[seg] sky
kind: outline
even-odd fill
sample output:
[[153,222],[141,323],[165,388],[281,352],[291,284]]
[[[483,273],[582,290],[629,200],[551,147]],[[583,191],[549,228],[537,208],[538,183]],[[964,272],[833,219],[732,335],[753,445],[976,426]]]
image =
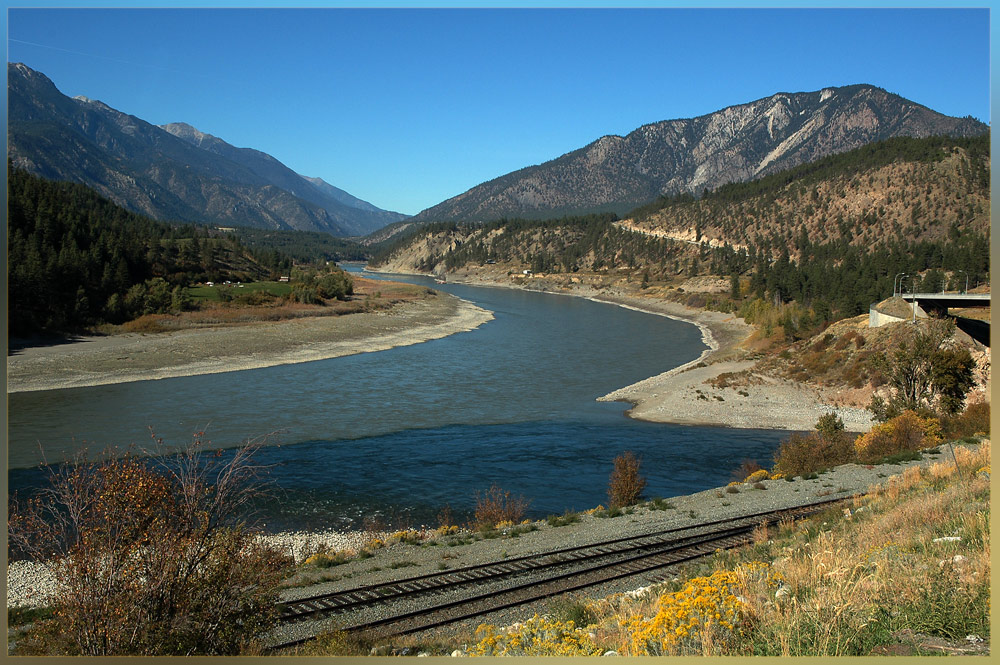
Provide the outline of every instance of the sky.
[[799,92],[869,82],[950,116],[973,116],[990,123],[990,19],[988,2],[968,9],[913,8],[920,0],[887,8],[790,9],[735,8],[684,9],[636,1],[636,9],[576,7],[507,7],[499,0],[491,8],[447,8],[447,0],[436,2],[437,8],[350,9],[299,1],[295,9],[254,8],[253,0],[228,8],[220,1],[211,8],[142,8],[140,4],[103,0],[103,10],[20,3],[6,13],[8,62],[22,62],[48,76],[66,96],[84,95],[155,124],[184,122],[235,145],[265,151],[303,175],[318,177],[384,209],[413,214],[505,173],[556,158],[608,134],[624,135],[642,125],[668,119],[693,117],[781,92]]

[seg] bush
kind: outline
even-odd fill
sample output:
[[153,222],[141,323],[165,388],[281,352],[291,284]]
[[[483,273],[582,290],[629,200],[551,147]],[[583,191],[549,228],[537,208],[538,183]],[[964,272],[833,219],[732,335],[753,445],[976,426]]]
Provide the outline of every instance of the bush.
[[945,434],[948,438],[962,438],[982,434],[988,435],[990,431],[990,403],[985,401],[968,404],[963,412],[956,416],[942,418],[942,424]]
[[919,416],[916,412],[908,410],[885,423],[874,426],[869,432],[857,438],[854,443],[857,459],[863,463],[873,463],[889,456],[908,451],[914,451],[941,443],[941,426],[936,418]]
[[547,522],[549,526],[556,527],[560,527],[579,522],[580,520],[579,513],[572,511],[567,511],[561,516],[553,514],[547,517]]
[[604,651],[594,643],[587,631],[576,627],[573,621],[564,622],[536,616],[508,630],[499,629],[489,624],[480,625],[476,630],[476,638],[478,642],[469,648],[470,655],[483,656],[598,656]]
[[476,506],[473,521],[474,529],[491,528],[502,522],[519,523],[531,502],[522,496],[513,497],[510,493],[493,484],[485,493],[476,492]]
[[350,277],[346,272],[338,270],[327,274],[317,279],[317,285],[318,295],[323,298],[328,299],[335,298],[339,300],[345,300],[348,296],[353,294],[353,283]]
[[635,504],[640,500],[641,494],[647,484],[646,480],[639,472],[642,461],[631,451],[626,451],[614,459],[614,467],[610,476],[608,490],[609,504],[611,508],[618,508]]
[[854,461],[854,448],[850,440],[844,436],[827,438],[816,432],[805,434],[794,433],[781,444],[775,458],[774,471],[787,477],[802,475]]
[[735,482],[743,482],[751,475],[763,469],[763,468],[756,460],[744,459],[738,468],[730,475]]
[[109,451],[91,461],[83,450],[72,462],[49,468],[50,487],[26,501],[13,500],[8,530],[15,552],[52,565],[60,588],[51,619],[38,622],[18,645],[22,653],[57,655],[149,655],[240,654],[276,622],[277,585],[289,560],[276,550],[263,546],[240,515],[259,491],[260,469],[250,461],[256,445],[239,449],[228,463],[202,453],[197,439],[183,454],[159,462],[128,455],[116,457]]
[[740,589],[739,575],[732,571],[716,571],[707,577],[696,577],[689,580],[682,589],[661,595],[656,602],[656,614],[650,618],[643,616],[629,617],[626,625],[629,631],[627,649],[628,655],[646,655],[659,656],[676,654],[686,647],[692,647],[699,644],[704,634],[712,634],[712,640],[718,643],[735,639],[745,608],[744,601],[737,595]]
[[845,426],[841,418],[834,412],[829,412],[820,417],[817,422],[815,428],[819,434],[826,438],[831,438],[837,436],[845,430]]

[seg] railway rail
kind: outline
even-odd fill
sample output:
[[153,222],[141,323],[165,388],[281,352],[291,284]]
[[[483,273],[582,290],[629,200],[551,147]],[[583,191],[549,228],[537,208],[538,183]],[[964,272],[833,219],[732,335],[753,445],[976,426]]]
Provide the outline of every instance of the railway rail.
[[[419,632],[626,577],[647,573],[748,542],[755,529],[823,511],[832,505],[854,498],[849,496],[782,509],[761,512],[544,552],[297,599],[281,603],[280,620],[284,625],[357,612],[376,605],[391,609],[393,603],[420,597],[430,599],[430,603],[414,610],[391,612],[385,617],[344,625],[341,630],[356,632],[378,631],[380,636],[400,635]],[[313,639],[312,635],[293,639],[283,639],[268,645],[271,650],[289,648]]]

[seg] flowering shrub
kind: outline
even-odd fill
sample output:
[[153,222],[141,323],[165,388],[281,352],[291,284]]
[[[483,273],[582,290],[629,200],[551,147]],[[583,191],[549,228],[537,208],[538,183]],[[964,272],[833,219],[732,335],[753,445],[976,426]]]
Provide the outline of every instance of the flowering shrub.
[[602,649],[595,644],[588,633],[576,627],[573,621],[562,622],[536,616],[505,631],[500,630],[489,624],[480,625],[475,632],[479,642],[469,649],[469,654],[475,656],[596,656],[602,654]]
[[770,475],[766,469],[761,469],[754,472],[747,477],[744,482],[747,483],[753,483],[769,479]]
[[513,521],[509,520],[503,520],[496,523],[495,528],[499,530],[500,529],[509,528],[514,526]]
[[440,536],[454,535],[459,531],[459,527],[454,525],[449,526],[443,525],[434,530],[435,535]]
[[319,552],[307,557],[304,563],[307,565],[314,565],[319,568],[327,568],[345,563],[348,561],[348,554],[344,552],[339,552],[335,550],[331,550],[326,552]]
[[626,626],[631,636],[630,649],[633,655],[661,655],[680,652],[684,647],[694,647],[704,631],[713,630],[715,634],[724,633],[733,634],[738,623],[743,603],[734,592],[738,587],[740,579],[736,571],[716,571],[710,576],[691,579],[685,587],[679,591],[662,595],[656,603],[657,613],[650,619],[639,616],[626,619]]
[[770,474],[769,479],[774,480],[782,479],[786,478],[786,474],[781,472],[776,471]]
[[421,540],[421,534],[417,531],[413,529],[407,529],[407,530],[395,532],[388,537],[386,544],[391,544],[399,542],[410,543],[415,543]]
[[371,550],[376,550],[385,547],[386,543],[380,539],[376,538],[371,540],[366,544],[364,549]]
[[912,411],[904,411],[902,414],[882,424],[874,426],[869,432],[857,438],[854,445],[858,459],[862,462],[875,462],[887,456],[906,451],[913,451],[936,445],[941,442],[941,428],[938,419],[920,416]]

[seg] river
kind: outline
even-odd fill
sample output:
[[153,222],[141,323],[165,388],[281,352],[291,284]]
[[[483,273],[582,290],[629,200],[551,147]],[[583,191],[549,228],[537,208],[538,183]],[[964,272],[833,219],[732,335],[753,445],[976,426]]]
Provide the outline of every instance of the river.
[[432,523],[444,504],[460,517],[473,508],[475,493],[495,483],[530,500],[529,515],[536,517],[603,504],[613,458],[628,449],[642,456],[648,496],[670,497],[724,484],[743,459],[769,460],[785,432],[646,424],[623,416],[626,405],[594,401],[603,394],[697,358],[705,348],[698,328],[691,324],[580,298],[508,289],[436,284],[426,277],[392,277],[453,293],[493,312],[495,319],[475,330],[412,346],[333,359],[236,372],[73,389],[9,394],[9,486],[22,491],[41,482],[35,465],[43,449],[48,460],[58,459],[75,446],[150,446],[150,430],[169,444],[182,445],[200,430],[217,447],[230,447],[245,439],[267,435],[270,443],[259,454],[260,461],[273,466],[270,475],[279,500],[264,504],[262,518],[269,530],[358,526],[366,516],[381,515],[386,521]]

